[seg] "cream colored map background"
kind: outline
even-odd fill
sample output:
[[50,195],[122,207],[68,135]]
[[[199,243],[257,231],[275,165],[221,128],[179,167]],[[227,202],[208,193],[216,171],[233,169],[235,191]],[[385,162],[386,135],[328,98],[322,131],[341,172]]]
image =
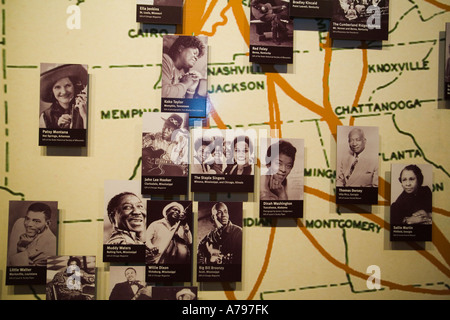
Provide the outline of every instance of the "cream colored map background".
[[[378,126],[380,135],[380,187],[379,204],[370,208],[370,214],[346,213],[334,205],[334,179],[312,174],[305,177],[304,218],[300,220],[273,220],[273,226],[253,225],[258,216],[258,197],[250,194],[244,206],[243,282],[230,285],[198,283],[200,299],[449,299],[450,254],[449,235],[450,186],[449,111],[444,109],[441,84],[445,47],[445,22],[450,20],[449,5],[445,1],[397,0],[391,1],[389,41],[365,43],[329,40],[326,20],[295,19],[294,64],[277,68],[278,73],[210,75],[209,80],[211,106],[210,123],[212,127],[272,129],[272,135],[305,139],[305,168],[332,172],[336,167],[336,125]],[[58,200],[60,210],[59,255],[97,255],[97,299],[108,299],[109,263],[102,263],[103,205],[104,180],[140,179],[139,159],[141,150],[142,119],[138,116],[112,118],[113,110],[159,109],[160,93],[159,85],[162,38],[153,36],[132,37],[140,27],[135,21],[135,1],[107,0],[64,1],[60,0],[2,0],[1,60],[0,155],[0,284],[0,299],[46,299],[41,288],[24,286],[5,286],[8,213],[8,200]],[[90,76],[88,146],[83,149],[38,147],[39,67],[41,62],[88,64]],[[433,195],[433,242],[426,243],[422,251],[416,244],[393,246],[389,241],[390,164],[415,163],[432,163],[435,188]],[[187,0],[185,8],[183,33],[209,35],[209,68],[239,67],[248,72],[248,38],[249,0]],[[378,226],[368,230],[353,228],[314,228],[310,222],[334,219],[365,222]],[[370,265],[379,265],[381,272],[381,290],[369,290],[366,285]],[[241,82],[263,83],[263,89],[227,92],[216,87]],[[69,5],[78,5],[81,13],[81,28],[73,30],[66,28]],[[392,109],[380,111],[373,106],[391,103]],[[414,108],[402,108],[409,100]],[[103,117],[109,110],[111,119]]]

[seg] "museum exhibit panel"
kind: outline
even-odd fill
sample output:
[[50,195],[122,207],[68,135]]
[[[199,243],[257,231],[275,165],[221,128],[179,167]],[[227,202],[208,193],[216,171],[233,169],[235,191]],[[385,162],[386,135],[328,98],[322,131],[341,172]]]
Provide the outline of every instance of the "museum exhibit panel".
[[0,4],[2,29],[0,40],[2,59],[0,126],[0,183],[3,248],[0,252],[0,300],[353,300],[360,299],[418,300],[449,299],[450,174],[449,121],[450,5],[441,0],[404,1],[372,0],[138,0],[134,1],[106,0],[5,0]]

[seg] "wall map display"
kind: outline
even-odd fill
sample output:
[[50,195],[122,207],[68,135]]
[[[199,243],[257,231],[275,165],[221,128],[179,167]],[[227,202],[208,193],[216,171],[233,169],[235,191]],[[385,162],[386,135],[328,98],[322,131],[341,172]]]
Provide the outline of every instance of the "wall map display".
[[[448,251],[449,209],[447,190],[449,181],[448,116],[443,87],[446,59],[445,25],[450,19],[450,6],[440,0],[408,1],[363,1],[210,0],[111,2],[104,0],[35,0],[4,0],[0,5],[2,60],[0,124],[1,139],[0,192],[5,241],[0,256],[4,262],[1,299],[96,300],[156,300],[161,299],[296,300],[309,298],[376,299],[447,299],[450,295],[447,283],[450,275]],[[295,5],[321,12],[294,13]],[[150,12],[156,20],[138,21]],[[327,4],[333,6],[332,16],[325,15]]]

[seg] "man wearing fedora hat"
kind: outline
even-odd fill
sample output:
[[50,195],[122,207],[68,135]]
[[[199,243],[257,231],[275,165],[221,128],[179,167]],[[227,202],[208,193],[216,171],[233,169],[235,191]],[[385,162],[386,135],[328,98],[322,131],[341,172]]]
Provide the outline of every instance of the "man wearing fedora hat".
[[167,118],[162,118],[164,122],[161,132],[156,133],[143,133],[143,139],[142,162],[142,172],[144,176],[155,176],[159,175],[172,176],[187,176],[187,156],[188,140],[182,131],[183,119],[179,114],[174,113]]
[[148,249],[146,259],[148,264],[162,264],[175,263],[180,264],[189,262],[190,252],[190,247],[192,243],[192,235],[189,226],[186,222],[186,210],[182,204],[178,202],[171,202],[163,208],[162,212],[163,218],[155,221],[150,224],[146,231],[146,245]]
[[87,121],[87,89],[88,75],[86,70],[81,64],[64,64],[46,71],[41,74],[40,87],[40,98],[42,102],[52,104],[42,112],[40,116],[40,128],[61,129],[86,129]]

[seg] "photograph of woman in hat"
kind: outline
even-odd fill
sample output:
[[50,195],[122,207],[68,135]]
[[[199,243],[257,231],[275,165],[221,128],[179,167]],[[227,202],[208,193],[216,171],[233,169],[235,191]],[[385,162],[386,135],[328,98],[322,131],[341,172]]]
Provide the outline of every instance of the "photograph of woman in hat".
[[80,64],[67,64],[61,65],[47,64],[43,63],[41,66],[40,95],[41,104],[40,121],[40,128],[57,129],[87,129],[87,88],[88,78],[87,67]]

